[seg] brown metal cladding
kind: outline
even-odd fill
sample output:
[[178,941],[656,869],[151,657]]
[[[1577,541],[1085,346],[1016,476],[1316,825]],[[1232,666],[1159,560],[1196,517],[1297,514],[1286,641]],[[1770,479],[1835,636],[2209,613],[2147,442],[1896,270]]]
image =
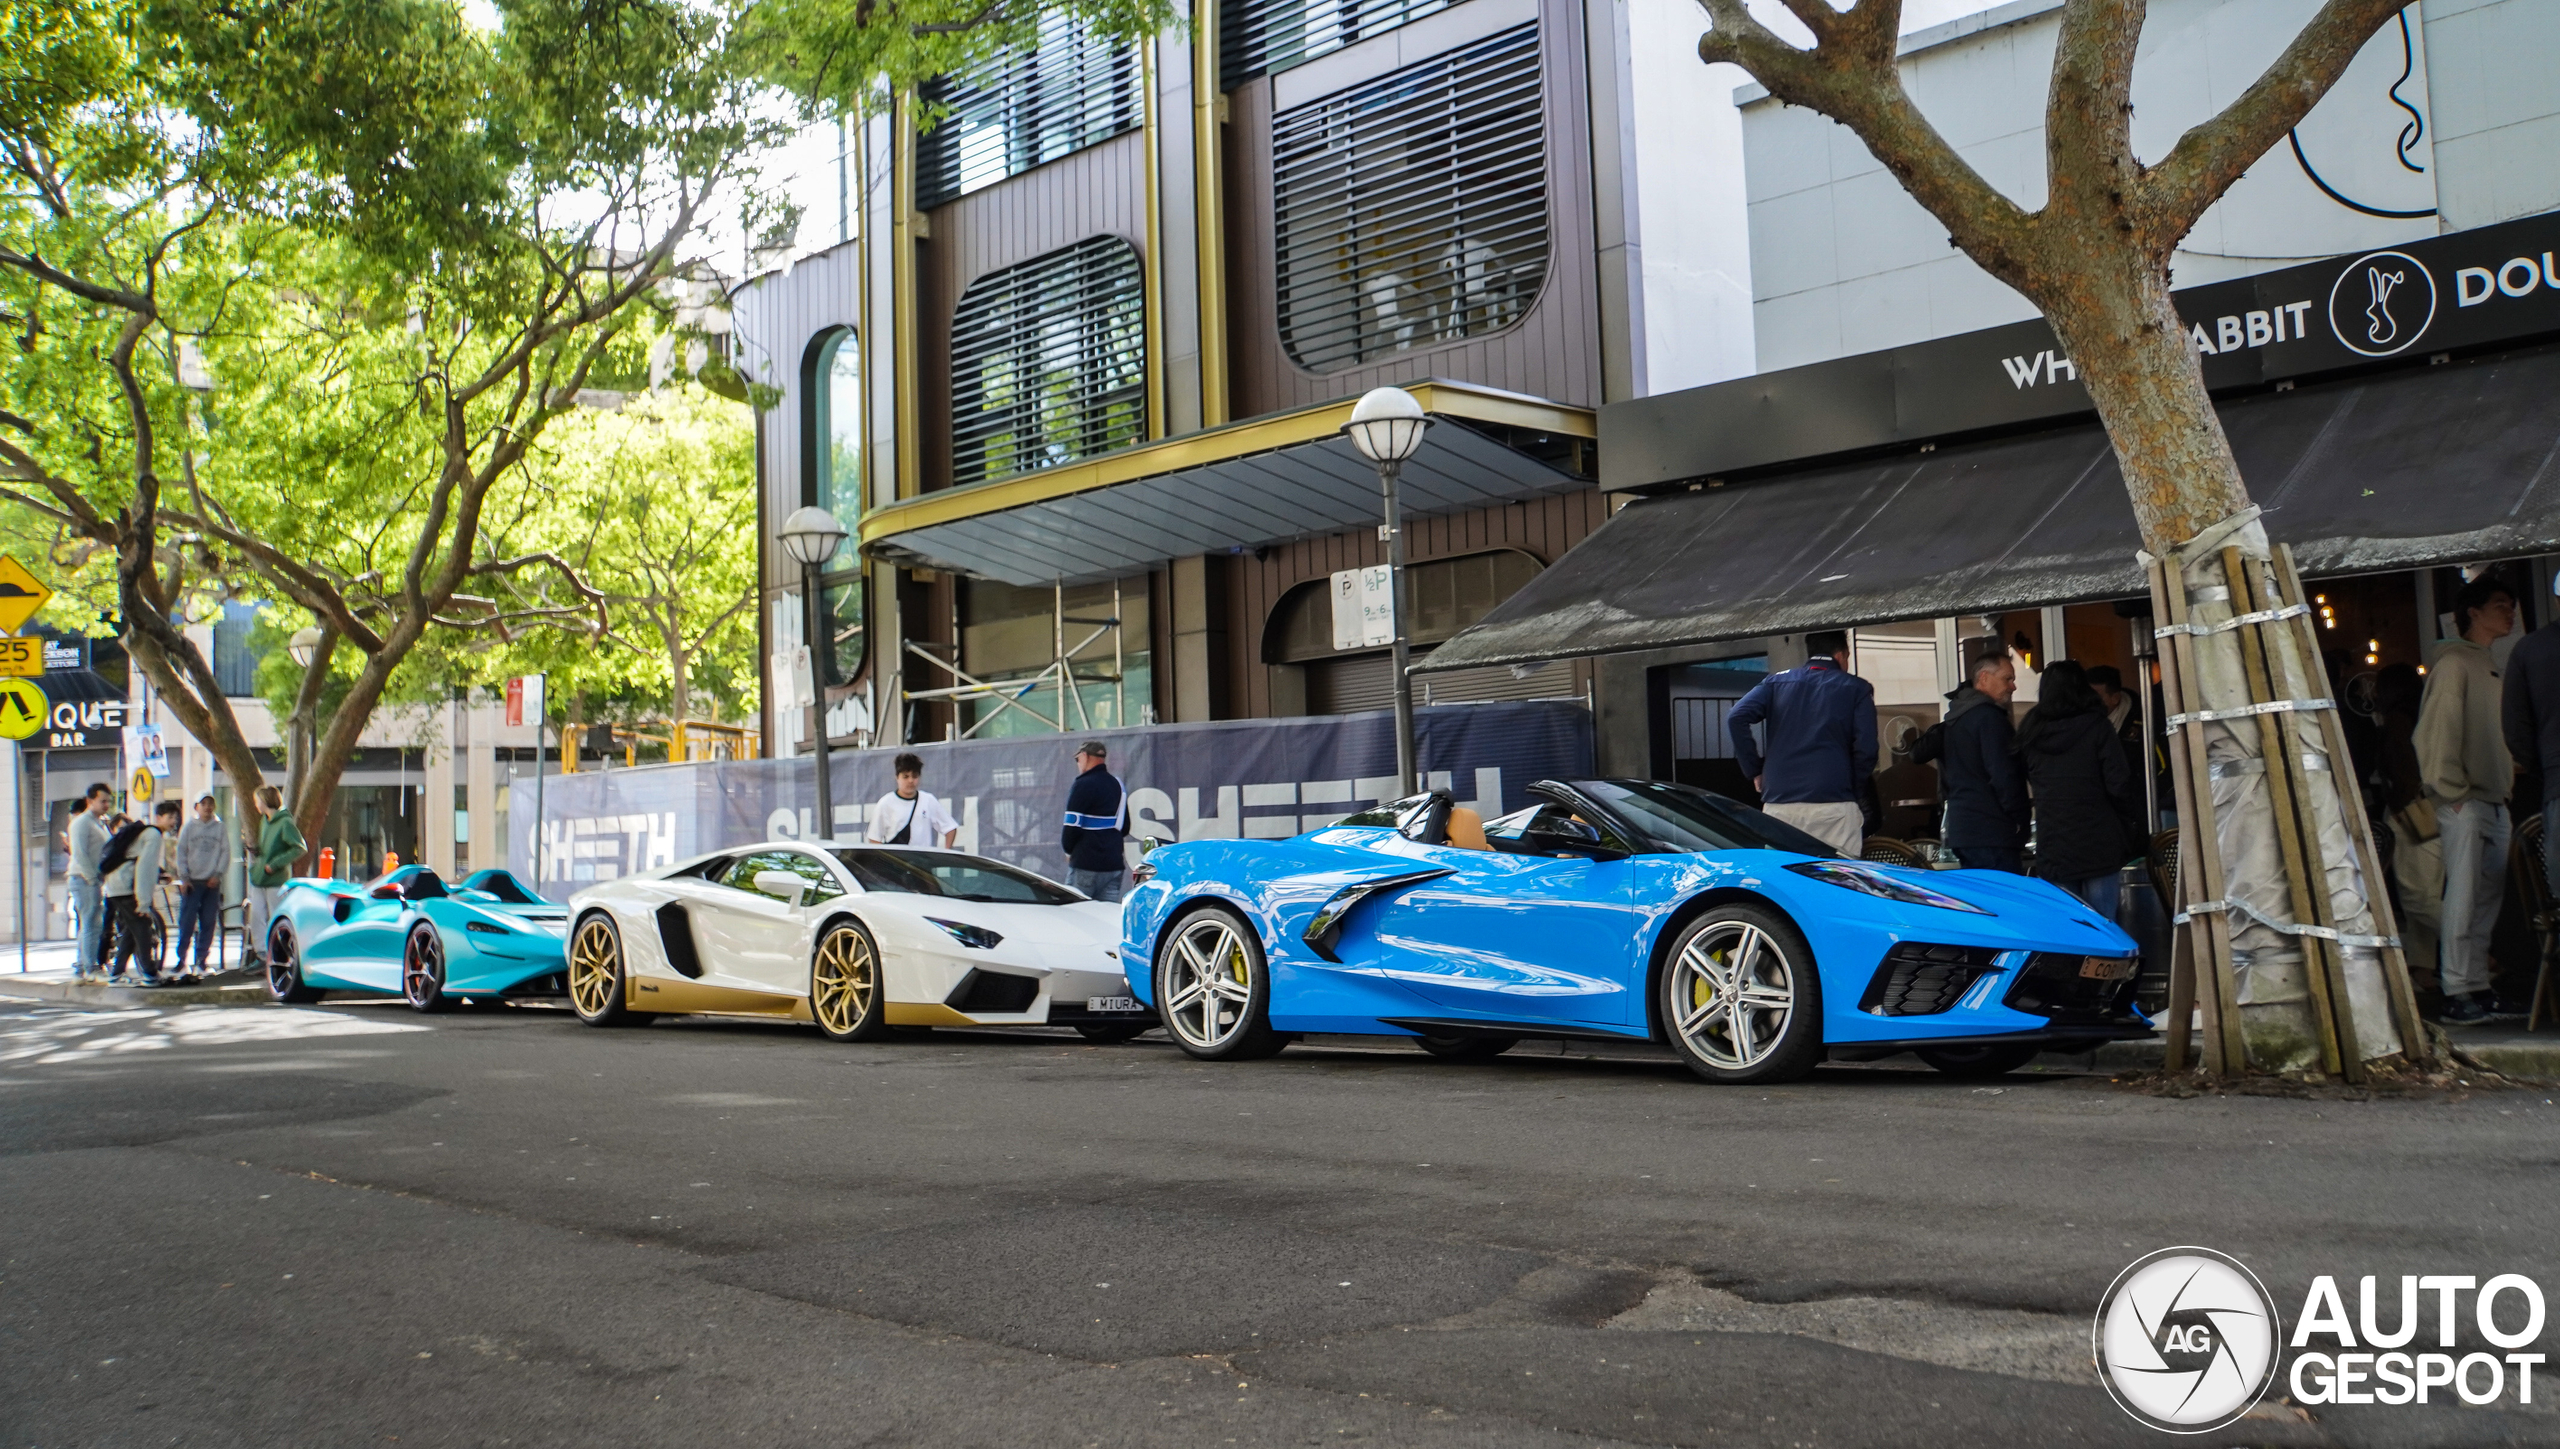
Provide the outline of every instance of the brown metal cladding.
[[1145,256],[1145,133],[1134,130],[965,196],[928,213],[931,239],[920,245],[919,403],[922,488],[935,491],[951,483],[950,353],[953,316],[962,295],[973,280],[1097,235],[1120,236]]
[[[1266,718],[1272,711],[1269,670],[1264,661],[1264,633],[1274,609],[1292,588],[1341,570],[1384,564],[1385,550],[1374,529],[1360,529],[1275,546],[1262,558],[1233,554],[1222,559],[1228,568],[1230,701],[1235,717]],[[1605,495],[1594,488],[1437,517],[1405,520],[1409,563],[1417,564],[1502,548],[1519,549],[1549,566],[1607,519]],[[1588,661],[1575,661],[1577,688],[1583,683]]]
[[1272,141],[1272,81],[1265,76],[1229,93],[1231,123],[1224,128],[1228,215],[1227,243],[1233,415],[1240,418],[1356,395],[1373,387],[1437,378],[1473,382],[1581,406],[1600,402],[1601,357],[1582,11],[1574,0],[1542,0],[1539,19],[1550,235],[1548,280],[1527,316],[1516,326],[1488,336],[1396,353],[1373,363],[1321,374],[1307,372],[1291,361],[1278,336]]

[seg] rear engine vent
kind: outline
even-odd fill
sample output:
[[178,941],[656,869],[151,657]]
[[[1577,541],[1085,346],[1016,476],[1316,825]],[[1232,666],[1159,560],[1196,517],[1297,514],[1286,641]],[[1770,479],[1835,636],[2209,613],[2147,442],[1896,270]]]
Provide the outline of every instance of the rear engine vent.
[[1977,980],[1995,969],[1995,949],[1905,942],[1889,951],[1861,1002],[1861,1011],[1884,1016],[1911,1016],[1941,1014],[1951,1009]]
[[2060,1019],[2111,1020],[2126,1017],[2137,984],[2138,962],[2131,958],[2099,957],[2041,951],[2031,955],[2003,1000],[2018,1011]]
[[671,902],[660,907],[656,916],[664,950],[671,967],[686,978],[699,979],[703,974],[689,920],[689,914],[683,904]]
[[964,1014],[979,1015],[1017,1014],[1029,1011],[1038,994],[1038,983],[1034,978],[980,971],[972,969],[962,980],[946,1000],[947,1005]]

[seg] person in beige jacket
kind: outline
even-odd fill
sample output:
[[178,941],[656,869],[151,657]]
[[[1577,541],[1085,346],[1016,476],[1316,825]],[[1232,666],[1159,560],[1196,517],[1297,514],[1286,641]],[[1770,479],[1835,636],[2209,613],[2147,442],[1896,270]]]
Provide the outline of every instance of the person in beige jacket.
[[2507,803],[2514,786],[2515,767],[2504,739],[2501,684],[2489,646],[2515,628],[2518,599],[2507,586],[2486,574],[2465,585],[2455,600],[2454,621],[2460,637],[2444,645],[2430,671],[2413,739],[2425,786],[2439,821],[2444,873],[2440,945],[2444,1021],[2470,1024],[2508,1013],[2492,996],[2488,948],[2503,899],[2503,879],[2511,832]]

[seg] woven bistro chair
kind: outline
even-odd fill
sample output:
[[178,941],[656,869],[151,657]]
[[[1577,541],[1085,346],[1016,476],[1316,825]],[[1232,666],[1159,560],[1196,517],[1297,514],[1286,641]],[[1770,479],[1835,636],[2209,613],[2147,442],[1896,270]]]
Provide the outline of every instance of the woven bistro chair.
[[2173,918],[2184,906],[2179,887],[2181,863],[2179,829],[2172,828],[2155,833],[2150,840],[2147,854],[2148,868],[2154,889],[2165,911]]
[[2560,1003],[2552,1003],[2555,957],[2560,955],[2560,911],[2556,911],[2546,872],[2543,816],[2538,810],[2519,818],[2512,833],[2509,861],[2511,877],[2519,900],[2523,903],[2539,949],[2539,965],[2528,1018],[2528,1031],[2538,1030],[2547,1010],[2560,1018]]
[[1860,857],[1867,861],[1916,868],[1926,868],[1928,863],[1917,849],[1904,841],[1879,835],[1869,835],[1864,838]]

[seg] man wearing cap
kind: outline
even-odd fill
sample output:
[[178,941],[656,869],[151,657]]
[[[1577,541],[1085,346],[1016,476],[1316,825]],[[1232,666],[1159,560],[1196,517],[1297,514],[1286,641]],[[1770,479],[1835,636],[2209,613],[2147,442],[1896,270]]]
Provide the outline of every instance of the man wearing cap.
[[1125,786],[1106,769],[1107,747],[1101,740],[1088,740],[1078,748],[1075,758],[1079,773],[1071,787],[1065,811],[1061,845],[1069,860],[1069,885],[1092,899],[1116,903],[1122,900],[1126,880],[1125,841],[1127,819]]

